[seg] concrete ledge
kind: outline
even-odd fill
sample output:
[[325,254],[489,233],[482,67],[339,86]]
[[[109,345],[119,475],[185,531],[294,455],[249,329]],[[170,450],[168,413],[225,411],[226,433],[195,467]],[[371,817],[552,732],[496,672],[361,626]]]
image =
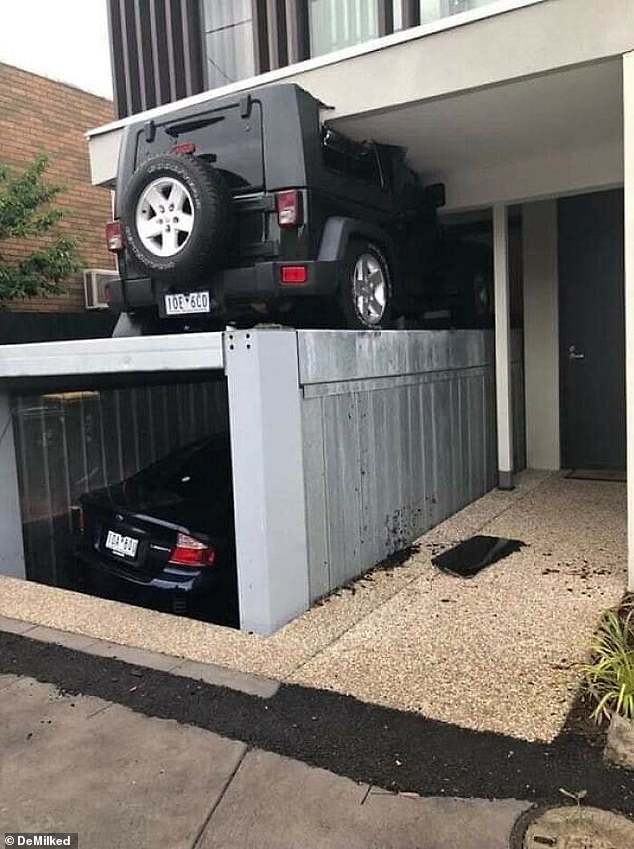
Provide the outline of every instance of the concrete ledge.
[[224,668],[218,665],[192,661],[179,657],[134,647],[127,646],[74,633],[0,616],[0,630],[43,642],[55,644],[98,657],[108,657],[133,665],[170,673],[180,676],[202,681],[220,687],[224,687],[262,698],[270,698],[276,694],[281,683],[274,679]]
[[38,626],[31,622],[0,616],[0,630],[8,633],[19,634],[23,634],[40,626]]
[[194,334],[79,340],[8,345],[0,347],[0,378],[8,378],[68,376],[146,372],[220,370],[224,369],[223,335],[220,331]]
[[39,625],[29,629],[23,633],[31,638],[39,641],[58,644],[74,650],[84,650],[96,642],[94,637],[87,636],[79,633],[73,633],[64,631],[60,631],[46,626]]
[[225,687],[263,698],[271,698],[276,694],[280,686],[280,682],[274,679],[256,675],[238,672],[215,665],[192,661],[186,661],[169,670],[172,674],[203,681],[212,685]]

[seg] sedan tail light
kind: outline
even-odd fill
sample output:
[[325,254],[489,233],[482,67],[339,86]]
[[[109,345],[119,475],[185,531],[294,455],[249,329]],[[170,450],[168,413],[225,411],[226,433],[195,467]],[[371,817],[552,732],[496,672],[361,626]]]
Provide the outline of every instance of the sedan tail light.
[[172,550],[170,554],[169,563],[176,565],[187,566],[210,566],[214,564],[216,557],[216,552],[214,548],[186,534],[178,533],[176,546]]
[[283,228],[298,227],[303,223],[302,218],[302,212],[301,195],[299,191],[295,190],[280,191],[275,195],[278,221],[279,226]]
[[124,246],[123,232],[121,223],[119,219],[111,221],[107,224],[105,229],[106,235],[106,241],[108,250],[115,252],[123,250]]

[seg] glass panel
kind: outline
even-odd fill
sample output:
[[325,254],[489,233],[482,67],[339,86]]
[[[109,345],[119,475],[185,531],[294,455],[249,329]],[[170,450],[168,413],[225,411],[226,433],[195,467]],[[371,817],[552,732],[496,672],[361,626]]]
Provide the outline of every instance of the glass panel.
[[[421,24],[434,22],[452,15],[490,5],[495,0],[420,0],[420,20]],[[393,0],[394,31],[398,31],[403,28],[402,15],[402,0]]]
[[228,403],[225,381],[152,386],[142,385],[117,389],[86,389],[13,396],[12,404],[27,578],[44,583],[73,586],[74,568],[71,552],[74,543],[72,509],[82,495],[127,479],[183,446],[209,435],[228,432]]
[[[175,141],[195,143],[197,157],[211,160],[234,192],[246,192],[262,188],[264,180],[264,171],[262,145],[262,117],[260,104],[255,102],[248,119],[243,118],[235,105],[222,108],[213,108],[189,113],[186,119],[167,115],[165,121],[157,122],[155,138],[149,143],[141,132],[137,140],[137,165],[151,157],[169,150]],[[241,139],[240,144],[236,144],[236,139]],[[247,125],[251,131],[245,133]]]
[[378,3],[365,0],[310,0],[310,15],[309,19],[310,31],[311,57],[321,55],[369,40],[378,36]]
[[481,7],[492,4],[493,0],[421,0],[421,23],[427,23],[436,21],[442,18]]
[[392,4],[393,8],[393,26],[395,32],[400,31],[403,27],[403,14],[402,9],[403,5],[402,0],[393,0]]
[[252,11],[252,0],[204,0],[204,22],[205,30],[208,86],[212,88],[218,87],[255,75],[255,65]]

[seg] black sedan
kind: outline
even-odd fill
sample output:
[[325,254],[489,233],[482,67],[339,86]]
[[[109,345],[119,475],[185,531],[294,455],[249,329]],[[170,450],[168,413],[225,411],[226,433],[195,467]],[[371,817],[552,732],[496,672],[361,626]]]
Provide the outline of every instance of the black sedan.
[[86,589],[97,594],[230,625],[237,625],[237,592],[230,452],[226,437],[210,437],[185,446],[118,484],[85,494],[80,500],[79,535],[75,552]]

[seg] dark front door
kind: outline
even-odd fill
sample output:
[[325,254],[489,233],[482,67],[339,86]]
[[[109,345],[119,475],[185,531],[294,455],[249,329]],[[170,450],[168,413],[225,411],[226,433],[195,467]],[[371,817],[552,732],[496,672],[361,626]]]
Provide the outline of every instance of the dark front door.
[[615,190],[562,199],[559,203],[560,354],[561,370],[562,464],[565,468],[592,469],[625,469],[624,275],[623,258],[623,191]]

